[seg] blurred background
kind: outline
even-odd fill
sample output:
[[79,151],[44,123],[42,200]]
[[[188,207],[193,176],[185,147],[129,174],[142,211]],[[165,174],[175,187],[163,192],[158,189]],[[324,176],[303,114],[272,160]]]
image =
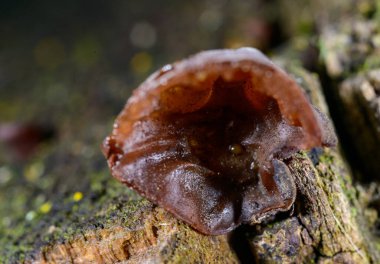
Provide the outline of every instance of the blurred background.
[[309,61],[318,57],[315,51],[316,40],[311,37],[318,29],[318,23],[326,23],[335,17],[330,15],[336,9],[344,12],[348,1],[313,1],[247,0],[161,1],[146,0],[132,1],[72,1],[12,1],[4,0],[0,8],[0,237],[5,241],[11,237],[21,236],[28,225],[38,229],[33,223],[46,214],[62,209],[62,203],[71,207],[83,199],[96,200],[96,195],[86,192],[89,188],[102,190],[103,186],[114,184],[100,150],[100,143],[111,130],[114,119],[124,105],[132,90],[150,74],[161,66],[202,50],[220,48],[232,48],[251,46],[261,49],[269,55],[280,51],[289,44],[293,46],[304,65],[312,70]]

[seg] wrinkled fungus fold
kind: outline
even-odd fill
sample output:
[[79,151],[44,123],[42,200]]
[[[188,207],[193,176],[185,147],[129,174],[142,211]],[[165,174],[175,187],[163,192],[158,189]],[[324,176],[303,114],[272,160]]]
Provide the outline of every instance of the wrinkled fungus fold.
[[295,184],[284,161],[297,151],[330,144],[324,138],[324,134],[321,114],[313,108],[294,80],[256,49],[243,48],[235,50],[216,50],[202,52],[182,61],[164,67],[152,75],[136,89],[115,122],[113,133],[103,142],[103,151],[107,159],[113,176],[153,202],[161,206],[202,233],[215,235],[226,233],[243,223],[258,223],[268,216],[280,211],[287,211],[293,203],[296,195]]

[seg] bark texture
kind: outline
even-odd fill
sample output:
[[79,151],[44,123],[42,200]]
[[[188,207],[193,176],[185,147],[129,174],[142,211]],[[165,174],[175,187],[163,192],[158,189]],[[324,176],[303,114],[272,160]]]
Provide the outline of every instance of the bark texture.
[[329,96],[330,103],[335,105],[334,112],[335,122],[345,150],[356,177],[366,181],[379,180],[380,162],[380,152],[379,147],[380,139],[380,61],[378,57],[380,53],[380,38],[379,17],[375,16],[370,18],[359,17],[345,21],[337,25],[324,28],[321,37],[322,56],[326,68],[325,85],[329,92],[325,94]]
[[209,237],[201,235],[177,220],[162,209],[158,208],[147,202],[142,202],[134,211],[127,207],[122,209],[127,213],[124,219],[116,219],[105,226],[101,223],[99,228],[81,230],[80,233],[60,243],[55,243],[45,246],[37,252],[33,258],[24,262],[37,263],[116,263],[124,261],[131,263],[181,263],[185,262],[192,263],[210,263],[217,262],[238,263],[238,259],[231,249],[226,236],[217,236]]
[[[269,225],[263,226],[257,229],[250,240],[252,250],[259,261],[273,263],[279,262],[286,263],[375,263],[379,261],[379,256],[366,220],[364,216],[363,205],[359,203],[357,190],[353,184],[349,171],[338,152],[333,149],[316,149],[308,153],[300,154],[290,160],[288,165],[294,177],[298,191],[294,212],[287,218]],[[301,84],[311,96],[312,102],[321,109],[325,109],[317,81],[303,71],[295,69]]]

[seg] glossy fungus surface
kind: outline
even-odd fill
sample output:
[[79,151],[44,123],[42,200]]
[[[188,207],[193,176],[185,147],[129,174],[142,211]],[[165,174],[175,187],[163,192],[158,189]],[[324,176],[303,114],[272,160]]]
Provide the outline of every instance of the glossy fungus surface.
[[265,217],[280,211],[288,210],[294,201],[296,192],[292,178],[287,167],[283,161],[297,151],[323,145],[323,125],[318,113],[310,104],[302,91],[292,79],[257,50],[248,47],[236,50],[217,50],[202,52],[185,60],[164,67],[152,75],[136,89],[117,119],[112,134],[103,142],[103,151],[108,160],[113,176],[157,204],[163,207],[201,232],[207,234],[219,234],[226,233],[242,223],[258,223]]

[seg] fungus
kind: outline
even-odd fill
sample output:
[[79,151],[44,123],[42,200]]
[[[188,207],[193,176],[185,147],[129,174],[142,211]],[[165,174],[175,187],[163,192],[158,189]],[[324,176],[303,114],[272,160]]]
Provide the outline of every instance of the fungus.
[[137,88],[116,120],[112,134],[103,142],[103,149],[113,176],[153,202],[161,206],[189,224],[197,230],[205,234],[222,234],[230,231],[242,223],[259,223],[263,219],[280,211],[288,211],[295,199],[296,189],[291,175],[284,161],[297,151],[334,143],[333,137],[324,134],[325,119],[308,101],[303,92],[291,78],[256,49],[243,48],[235,50],[215,50],[202,52],[185,60],[166,66],[154,73]]

